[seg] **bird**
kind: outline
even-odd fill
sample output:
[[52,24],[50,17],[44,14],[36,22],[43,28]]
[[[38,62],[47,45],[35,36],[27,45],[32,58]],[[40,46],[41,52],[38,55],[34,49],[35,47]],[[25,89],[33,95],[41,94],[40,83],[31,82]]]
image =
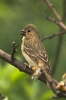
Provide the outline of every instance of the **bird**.
[[51,74],[51,70],[50,63],[49,62],[47,53],[43,44],[41,41],[39,32],[36,27],[35,25],[31,24],[27,24],[24,29],[20,31],[21,33],[22,36],[23,34],[21,46],[21,50],[22,54],[28,63],[29,65],[29,69],[30,67],[33,71],[32,77],[31,78],[35,80],[36,80],[40,77],[43,72],[43,70],[46,70],[47,73]]

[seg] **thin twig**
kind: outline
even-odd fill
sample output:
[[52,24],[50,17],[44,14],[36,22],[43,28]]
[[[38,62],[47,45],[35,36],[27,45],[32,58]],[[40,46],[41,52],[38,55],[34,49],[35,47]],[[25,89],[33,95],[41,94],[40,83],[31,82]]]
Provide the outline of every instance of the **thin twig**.
[[66,27],[63,23],[61,18],[57,12],[56,11],[53,4],[50,3],[49,0],[43,0],[49,7],[57,19],[58,21],[58,25],[66,31]]
[[[59,59],[59,57],[61,50],[63,38],[64,37],[60,35],[58,39],[57,48],[54,61],[52,69],[52,75],[56,74],[55,73],[55,71],[58,66],[57,66]],[[66,20],[66,0],[64,0],[63,3],[63,19],[62,17],[64,24]],[[59,30],[62,31],[62,29]],[[65,33],[64,32],[64,34],[65,34]]]
[[47,15],[44,11],[41,11],[44,17],[48,20],[58,25],[59,25],[59,21],[57,21],[51,17]]
[[51,35],[47,36],[46,36],[41,40],[42,42],[47,39],[52,39],[53,37],[61,35],[66,34],[66,31],[60,31],[62,32],[55,33]]
[[13,62],[14,58],[14,54],[17,52],[16,48],[18,47],[18,43],[17,45],[14,41],[12,44],[12,49],[11,58]]

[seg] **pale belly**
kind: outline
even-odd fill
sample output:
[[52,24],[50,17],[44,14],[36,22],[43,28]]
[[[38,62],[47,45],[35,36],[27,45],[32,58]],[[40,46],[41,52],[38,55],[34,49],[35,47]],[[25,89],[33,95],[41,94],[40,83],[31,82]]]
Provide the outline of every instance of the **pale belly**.
[[[31,61],[31,59],[25,52],[23,48],[23,42],[22,42],[21,49],[22,54],[26,60],[29,64],[29,67],[37,67],[37,63],[36,65],[32,59]],[[22,41],[23,40],[24,39],[23,37]]]

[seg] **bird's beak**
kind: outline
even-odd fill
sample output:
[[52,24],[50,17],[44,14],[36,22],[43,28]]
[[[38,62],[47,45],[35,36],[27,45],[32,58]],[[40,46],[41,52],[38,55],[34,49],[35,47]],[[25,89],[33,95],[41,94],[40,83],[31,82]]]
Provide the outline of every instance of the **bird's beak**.
[[25,36],[25,31],[23,30],[25,29],[21,30],[20,29],[21,35]]

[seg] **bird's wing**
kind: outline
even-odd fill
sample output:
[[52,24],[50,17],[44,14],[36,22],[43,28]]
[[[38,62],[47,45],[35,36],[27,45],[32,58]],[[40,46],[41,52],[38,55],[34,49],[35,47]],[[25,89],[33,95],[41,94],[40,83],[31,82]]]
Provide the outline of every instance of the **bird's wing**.
[[[50,68],[50,64],[49,64],[48,56],[44,47],[41,41],[38,39],[35,38],[35,39],[33,39],[33,40],[31,39],[30,41],[27,41],[27,43],[25,43],[24,48],[25,51],[34,62],[37,62],[37,65],[39,60],[42,60],[45,63],[45,65],[47,65],[48,68]],[[29,43],[30,42],[30,43]]]

